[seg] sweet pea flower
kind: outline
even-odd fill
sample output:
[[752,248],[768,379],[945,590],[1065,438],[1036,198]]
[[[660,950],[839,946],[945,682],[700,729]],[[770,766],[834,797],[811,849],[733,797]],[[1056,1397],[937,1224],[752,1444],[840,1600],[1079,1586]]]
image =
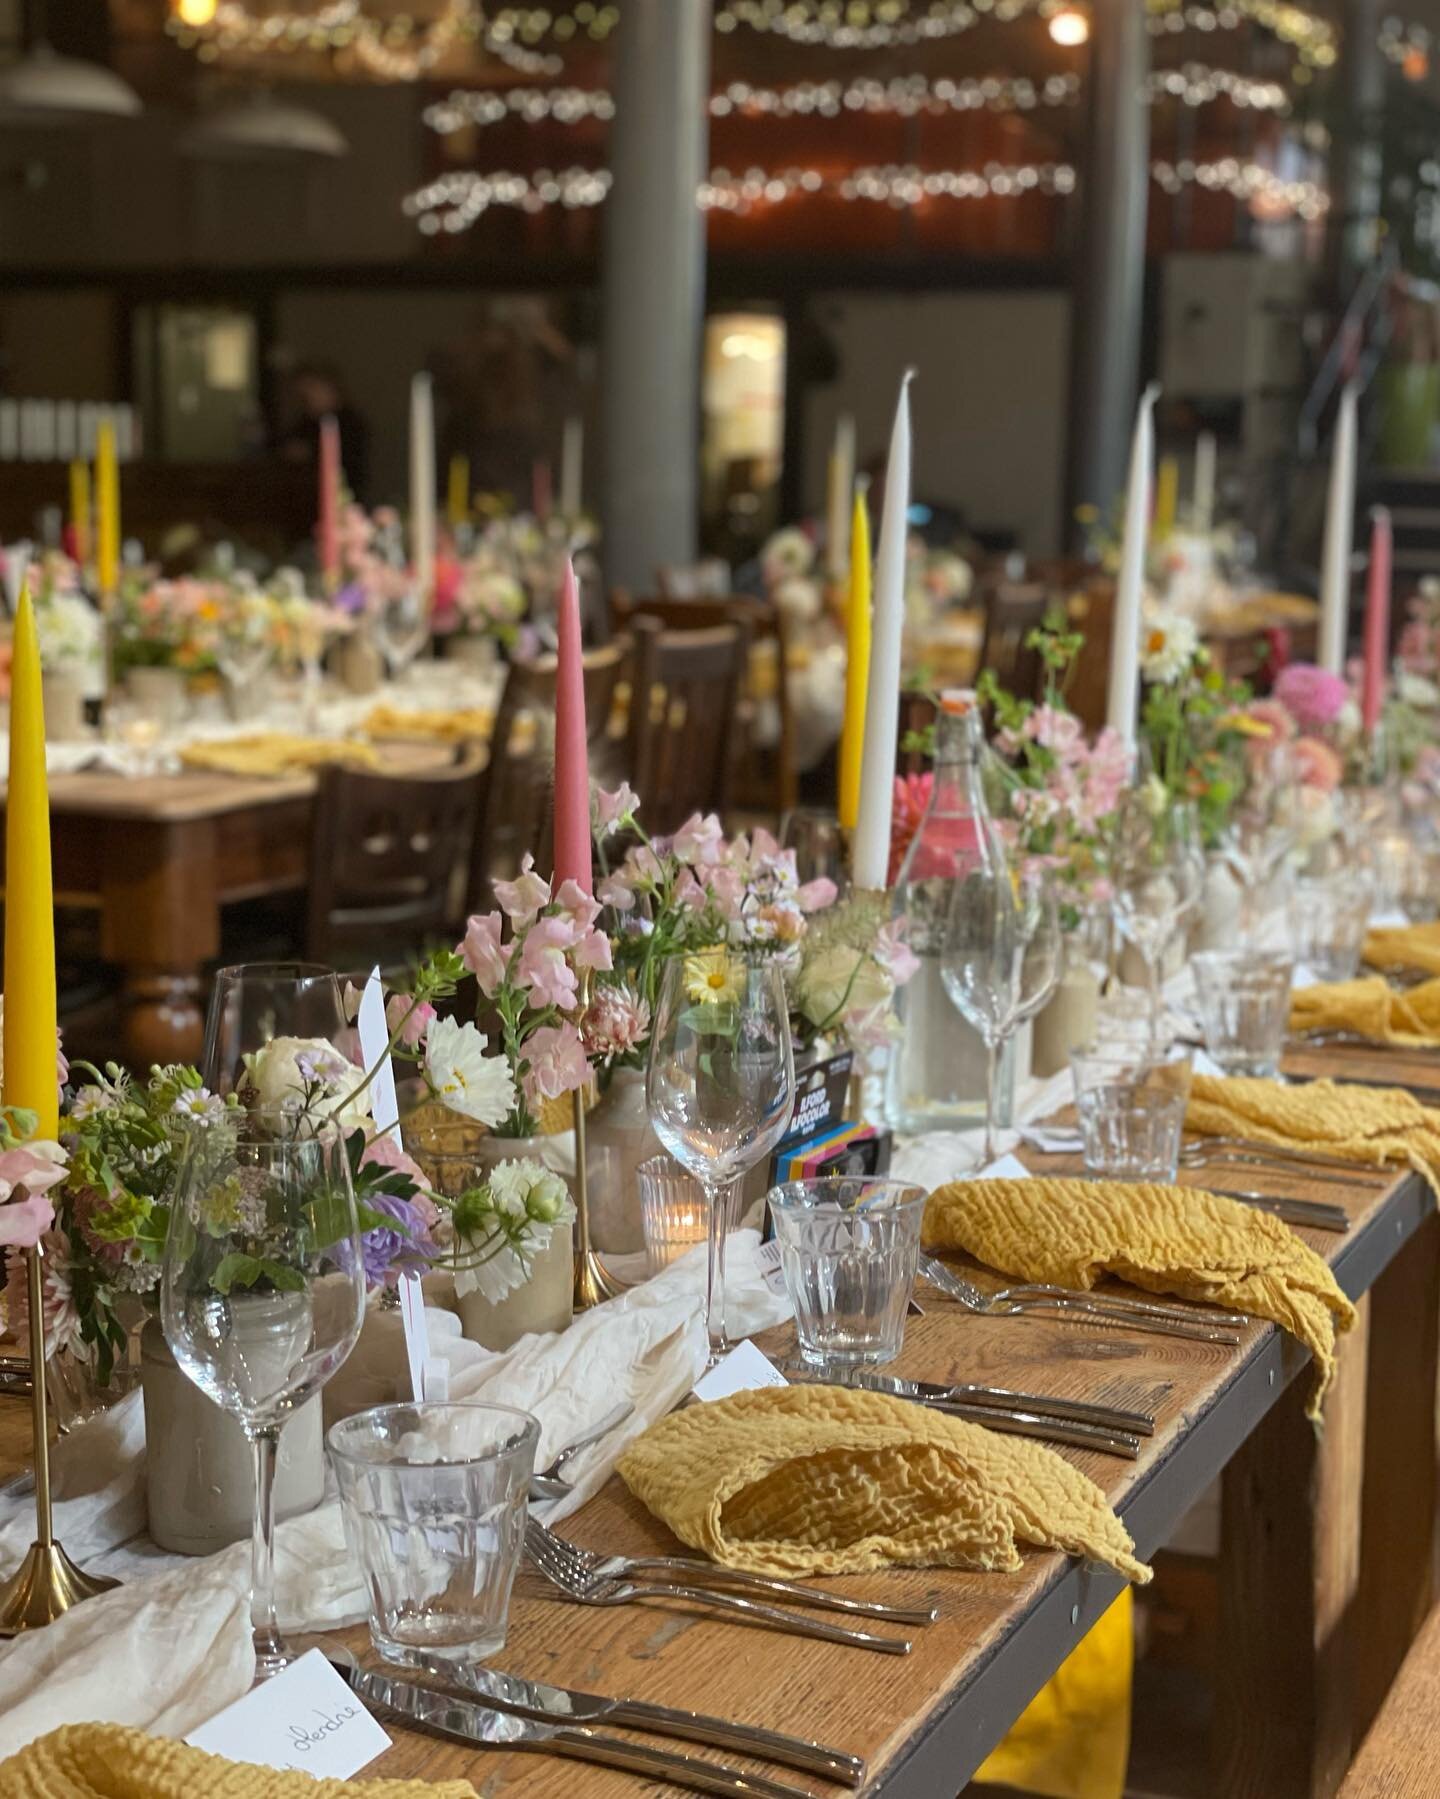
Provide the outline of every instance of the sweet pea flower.
[[801,911],[808,914],[827,909],[835,903],[838,896],[838,889],[835,882],[827,877],[818,877],[798,887],[794,897]]
[[676,834],[673,843],[674,854],[682,861],[697,867],[714,867],[721,861],[724,850],[723,830],[718,817],[713,814],[703,817],[697,813],[687,819]]
[[596,835],[602,837],[610,835],[632,819],[640,804],[639,797],[627,783],[623,781],[616,790],[610,791],[597,787],[592,797],[592,823]]
[[518,979],[529,990],[532,1003],[538,1007],[553,1005],[566,1012],[574,1005],[577,994],[577,978],[566,953],[577,941],[575,926],[570,920],[562,917],[547,917],[536,920],[527,932],[518,965]]
[[593,928],[584,931],[575,941],[570,952],[572,965],[577,968],[595,971],[609,971],[613,966],[610,939],[602,932]]
[[517,926],[523,926],[531,922],[545,905],[550,902],[550,885],[533,871],[533,854],[525,852],[520,875],[514,881],[498,881],[494,883],[494,893],[502,908]]
[[407,1048],[416,1048],[421,1044],[430,1025],[437,1015],[435,1007],[427,1002],[416,1002],[407,994],[393,994],[386,1003],[386,1021],[390,1033],[400,1030],[400,1043]]
[[602,904],[620,913],[626,913],[634,909],[636,902],[635,891],[617,873],[604,878],[597,887],[597,897]]
[[873,949],[874,958],[885,969],[896,988],[905,984],[919,971],[920,961],[904,938],[904,926],[902,921],[892,920],[884,924],[877,933]]
[[528,1102],[533,1105],[558,1098],[581,1087],[589,1076],[589,1064],[579,1032],[573,1024],[566,1023],[556,1026],[544,1026],[532,1033],[525,1045],[526,1066],[522,1080]]
[[594,923],[600,909],[599,905],[575,880],[567,878],[553,897],[554,901],[575,923],[581,930],[588,930]]
[[508,960],[501,946],[503,924],[500,913],[493,911],[484,915],[473,915],[468,919],[465,936],[456,949],[466,967],[476,978],[483,993],[488,997],[494,994],[505,980]]
[[[0,1247],[33,1248],[55,1219],[53,1206],[45,1193],[65,1177],[68,1161],[65,1151],[54,1141],[39,1140],[22,1143],[0,1153]],[[23,1189],[22,1198],[14,1198],[17,1189]]]

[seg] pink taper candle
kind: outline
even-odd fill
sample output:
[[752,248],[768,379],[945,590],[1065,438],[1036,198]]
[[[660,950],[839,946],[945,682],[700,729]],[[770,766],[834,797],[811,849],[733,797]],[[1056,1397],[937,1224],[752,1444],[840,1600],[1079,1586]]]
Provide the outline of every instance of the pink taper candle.
[[332,595],[340,586],[339,515],[341,476],[340,442],[338,421],[332,414],[321,418],[319,430],[317,539],[320,569],[324,591]]
[[558,651],[555,734],[554,861],[554,887],[571,878],[589,895],[593,890],[588,759],[579,598],[573,562],[567,557],[561,591],[557,623]]
[[1371,514],[1372,525],[1364,635],[1364,665],[1362,691],[1362,723],[1366,734],[1373,734],[1379,723],[1383,707],[1388,669],[1392,572],[1392,529],[1390,515],[1385,507],[1375,507]]

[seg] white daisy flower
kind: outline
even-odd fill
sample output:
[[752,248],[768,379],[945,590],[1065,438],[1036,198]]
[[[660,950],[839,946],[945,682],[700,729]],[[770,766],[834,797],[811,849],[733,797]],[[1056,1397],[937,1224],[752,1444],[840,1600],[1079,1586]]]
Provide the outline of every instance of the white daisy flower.
[[1142,626],[1140,665],[1143,676],[1149,682],[1166,685],[1175,684],[1190,666],[1199,644],[1197,629],[1193,621],[1186,616],[1158,616]]

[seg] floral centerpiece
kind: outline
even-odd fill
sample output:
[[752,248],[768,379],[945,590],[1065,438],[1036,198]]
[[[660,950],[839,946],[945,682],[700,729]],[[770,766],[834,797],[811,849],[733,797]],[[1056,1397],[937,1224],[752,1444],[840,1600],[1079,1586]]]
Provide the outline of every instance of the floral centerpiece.
[[818,566],[816,542],[808,531],[798,526],[787,526],[773,533],[762,548],[760,558],[761,577],[767,594],[791,623],[797,626],[813,624],[821,617],[824,602],[823,583]]
[[927,545],[924,539],[913,533],[906,539],[905,604],[907,621],[913,626],[924,626],[937,620],[946,613],[967,603],[973,590],[973,570],[964,557],[952,549]]
[[112,612],[113,662],[117,675],[133,669],[172,669],[190,675],[214,670],[226,595],[222,583],[185,577],[174,580],[134,580],[123,582]]
[[1172,800],[1194,802],[1206,847],[1215,847],[1243,786],[1245,741],[1266,731],[1247,723],[1248,685],[1227,679],[1214,665],[1191,618],[1157,607],[1142,623],[1140,670],[1145,686],[1140,711],[1140,740],[1156,789]]

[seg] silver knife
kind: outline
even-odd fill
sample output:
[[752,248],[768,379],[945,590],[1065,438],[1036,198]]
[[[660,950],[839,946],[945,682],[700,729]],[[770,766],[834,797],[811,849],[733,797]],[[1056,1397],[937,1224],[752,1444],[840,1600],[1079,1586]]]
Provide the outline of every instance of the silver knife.
[[1340,1206],[1295,1197],[1269,1195],[1250,1190],[1232,1190],[1207,1185],[1203,1190],[1221,1197],[1227,1197],[1255,1209],[1269,1212],[1288,1223],[1316,1229],[1345,1233],[1351,1228],[1348,1216]]
[[417,1650],[409,1659],[426,1674],[458,1686],[498,1710],[541,1723],[604,1724],[649,1731],[774,1761],[857,1788],[863,1781],[866,1769],[862,1759],[808,1740],[691,1711],[636,1700],[601,1696],[525,1679],[468,1662],[453,1663]]
[[[1003,1409],[949,1398],[923,1398],[902,1394],[911,1401],[1002,1433],[1036,1438],[1133,1460],[1138,1458],[1141,1442],[1138,1436],[1089,1423],[1043,1414],[1018,1406]],[[792,1381],[830,1384],[829,1376],[821,1370],[799,1371],[788,1367],[783,1370]]]
[[1100,1403],[1039,1395],[967,1383],[937,1383],[911,1379],[864,1367],[825,1369],[824,1378],[831,1384],[860,1387],[927,1402],[948,1402],[1029,1412],[1148,1437],[1154,1434],[1154,1414],[1111,1407]]
[[757,1795],[761,1799],[811,1799],[801,1789],[719,1764],[598,1733],[583,1725],[567,1726],[541,1724],[457,1698],[425,1686],[336,1660],[334,1664],[353,1690],[368,1702],[433,1733],[471,1745],[525,1753],[553,1754],[612,1767],[701,1792],[720,1795]]

